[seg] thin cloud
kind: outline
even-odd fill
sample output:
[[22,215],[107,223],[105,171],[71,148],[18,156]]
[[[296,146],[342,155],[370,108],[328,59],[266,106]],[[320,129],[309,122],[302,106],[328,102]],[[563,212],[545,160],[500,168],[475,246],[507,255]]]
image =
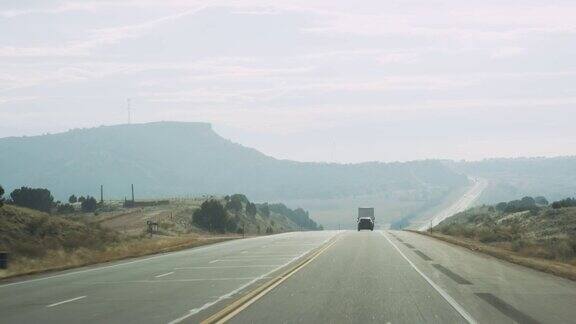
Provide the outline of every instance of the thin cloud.
[[89,39],[71,42],[62,46],[23,47],[9,46],[0,46],[0,57],[12,57],[16,58],[25,57],[64,57],[89,56],[93,50],[107,45],[111,45],[127,39],[139,37],[148,31],[161,25],[187,16],[196,14],[205,9],[209,5],[203,5],[175,14],[169,15],[136,24],[105,28],[88,31]]
[[[546,118],[545,109],[562,111],[566,120],[575,118],[573,85],[576,79],[572,55],[576,47],[570,40],[576,33],[576,5],[569,1],[556,1],[552,4],[508,0],[471,3],[454,0],[429,1],[371,2],[359,6],[351,2],[327,0],[215,0],[210,2],[181,0],[67,1],[15,3],[0,10],[0,18],[11,30],[0,39],[0,103],[4,128],[35,132],[51,123],[64,128],[72,115],[79,119],[76,124],[101,123],[114,123],[125,119],[125,97],[133,97],[139,106],[138,121],[151,121],[160,119],[199,120],[230,124],[245,130],[258,127],[265,133],[296,130],[306,132],[323,127],[340,127],[350,122],[373,123],[384,129],[390,120],[408,129],[414,125],[409,120],[427,116],[427,122],[439,113],[449,121],[479,111],[475,118],[492,126],[500,111],[517,112],[520,117],[533,112],[537,118]],[[447,133],[459,124],[447,124],[444,128]],[[543,123],[539,129],[554,131]]]

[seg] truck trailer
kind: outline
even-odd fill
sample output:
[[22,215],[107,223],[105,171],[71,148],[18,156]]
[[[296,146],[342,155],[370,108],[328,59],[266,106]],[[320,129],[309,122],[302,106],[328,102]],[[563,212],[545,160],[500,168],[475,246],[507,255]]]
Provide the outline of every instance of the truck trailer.
[[359,207],[358,210],[357,225],[358,231],[362,230],[363,229],[368,229],[372,231],[374,230],[375,217],[374,214],[374,208],[370,207],[370,208]]

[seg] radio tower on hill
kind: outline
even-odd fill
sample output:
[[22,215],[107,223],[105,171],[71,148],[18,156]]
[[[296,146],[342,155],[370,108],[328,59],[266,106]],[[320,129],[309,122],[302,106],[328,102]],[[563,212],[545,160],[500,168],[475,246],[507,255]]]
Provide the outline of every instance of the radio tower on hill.
[[127,108],[128,120],[128,124],[131,124],[131,118],[132,120],[131,111],[131,99],[129,98],[127,98]]

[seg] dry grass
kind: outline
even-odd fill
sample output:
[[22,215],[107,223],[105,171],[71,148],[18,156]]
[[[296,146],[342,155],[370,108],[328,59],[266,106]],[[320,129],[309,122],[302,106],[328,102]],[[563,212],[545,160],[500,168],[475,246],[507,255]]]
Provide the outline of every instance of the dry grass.
[[149,237],[145,234],[130,236],[124,235],[114,230],[99,225],[91,216],[71,215],[64,217],[15,206],[5,205],[0,208],[0,251],[8,251],[10,256],[9,269],[0,271],[0,278],[4,278],[47,271],[59,270],[147,255],[184,249],[223,241],[238,238],[238,235],[220,236],[215,236],[192,233],[173,236],[159,236]]
[[190,235],[186,236],[157,238],[136,238],[126,241],[109,245],[101,249],[97,250],[85,248],[81,248],[70,251],[66,251],[62,249],[54,250],[48,250],[44,256],[39,258],[21,257],[10,262],[10,266],[8,270],[0,270],[0,278],[4,278],[47,271],[60,270],[129,258],[179,250],[239,238],[238,236],[232,236],[204,237],[196,235]]
[[467,248],[474,251],[484,253],[503,260],[562,277],[576,281],[576,266],[573,259],[569,262],[560,262],[535,256],[543,250],[543,246],[527,246],[522,248],[515,252],[512,246],[500,245],[491,245],[482,243],[474,239],[450,236],[438,233],[434,233],[415,231],[410,231],[412,232],[428,236],[453,244]]

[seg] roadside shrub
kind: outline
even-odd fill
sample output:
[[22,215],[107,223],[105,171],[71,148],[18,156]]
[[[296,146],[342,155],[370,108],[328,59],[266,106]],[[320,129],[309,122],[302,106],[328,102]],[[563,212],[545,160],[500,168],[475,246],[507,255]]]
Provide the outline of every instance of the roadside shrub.
[[476,230],[476,238],[480,241],[485,243],[496,242],[510,242],[520,237],[517,229],[511,227],[493,226],[485,226],[487,227],[482,227]]
[[[277,203],[268,205],[270,212],[281,215],[286,217],[293,222],[298,226],[304,229],[308,229],[315,230],[318,228],[318,224],[312,220],[309,216],[309,212],[301,208],[297,208],[293,210],[289,208],[285,205],[281,203]],[[274,226],[274,223],[271,224]]]
[[569,239],[564,239],[554,238],[549,240],[548,240],[546,245],[549,251],[551,256],[555,259],[562,260],[567,260],[572,258],[576,255],[575,251],[576,245],[574,242]]
[[49,221],[47,217],[45,216],[39,216],[41,217],[32,218],[25,224],[24,229],[27,234],[31,236],[45,236],[45,226],[48,222]]
[[506,202],[501,202],[496,205],[496,210],[501,211],[499,212],[504,212],[506,210],[507,204]]
[[270,217],[270,209],[268,203],[263,203],[258,206],[258,210],[263,217],[268,218]]
[[5,192],[2,186],[0,184],[0,207],[4,206],[3,205],[4,200],[3,196]]
[[19,256],[24,256],[33,258],[37,258],[45,256],[47,252],[47,250],[44,246],[40,245],[35,242],[27,242],[23,241],[18,243],[17,245],[12,246],[13,251],[14,255]]
[[477,235],[479,241],[485,243],[494,242],[499,240],[499,236],[494,230],[487,228],[480,228],[482,229],[478,230]]
[[237,218],[234,218],[228,217],[226,221],[226,230],[230,232],[235,232],[238,228]]
[[256,204],[248,202],[246,206],[246,214],[251,217],[253,218],[256,216],[257,212],[257,208]]
[[249,202],[248,198],[243,194],[234,194],[230,196],[230,200],[236,200],[244,204],[248,204]]
[[200,227],[200,228],[207,229],[211,231],[217,231],[223,233],[225,232],[228,218],[226,210],[222,204],[219,201],[212,199],[202,202],[201,208],[195,211],[192,218],[194,224]]
[[241,201],[237,199],[230,199],[226,204],[226,209],[227,209],[234,212],[236,214],[240,213],[241,212],[243,207]]
[[517,252],[521,250],[525,247],[527,246],[527,242],[525,240],[521,239],[516,239],[511,242],[511,246],[512,250]]
[[74,212],[75,210],[73,206],[67,203],[65,204],[59,204],[57,208],[57,212],[60,214],[69,214]]
[[474,236],[474,230],[471,228],[467,226],[460,224],[449,224],[447,225],[441,226],[439,229],[441,233],[452,236],[457,236],[461,237],[470,238]]
[[505,213],[514,213],[529,210],[538,210],[538,206],[536,204],[536,200],[531,197],[527,196],[519,200],[515,200],[507,202],[501,202],[496,205],[496,210]]
[[98,204],[95,198],[90,196],[87,196],[81,203],[81,205],[82,211],[87,212],[94,212],[96,209]]
[[568,207],[575,207],[576,205],[576,199],[574,198],[567,198],[557,201],[553,202],[551,206],[552,206],[553,209],[556,209]]
[[516,222],[511,223],[509,227],[507,229],[510,234],[513,238],[513,240],[514,240],[518,238],[514,236],[518,236],[521,234],[522,230],[520,225],[519,225],[517,220],[514,221]]

